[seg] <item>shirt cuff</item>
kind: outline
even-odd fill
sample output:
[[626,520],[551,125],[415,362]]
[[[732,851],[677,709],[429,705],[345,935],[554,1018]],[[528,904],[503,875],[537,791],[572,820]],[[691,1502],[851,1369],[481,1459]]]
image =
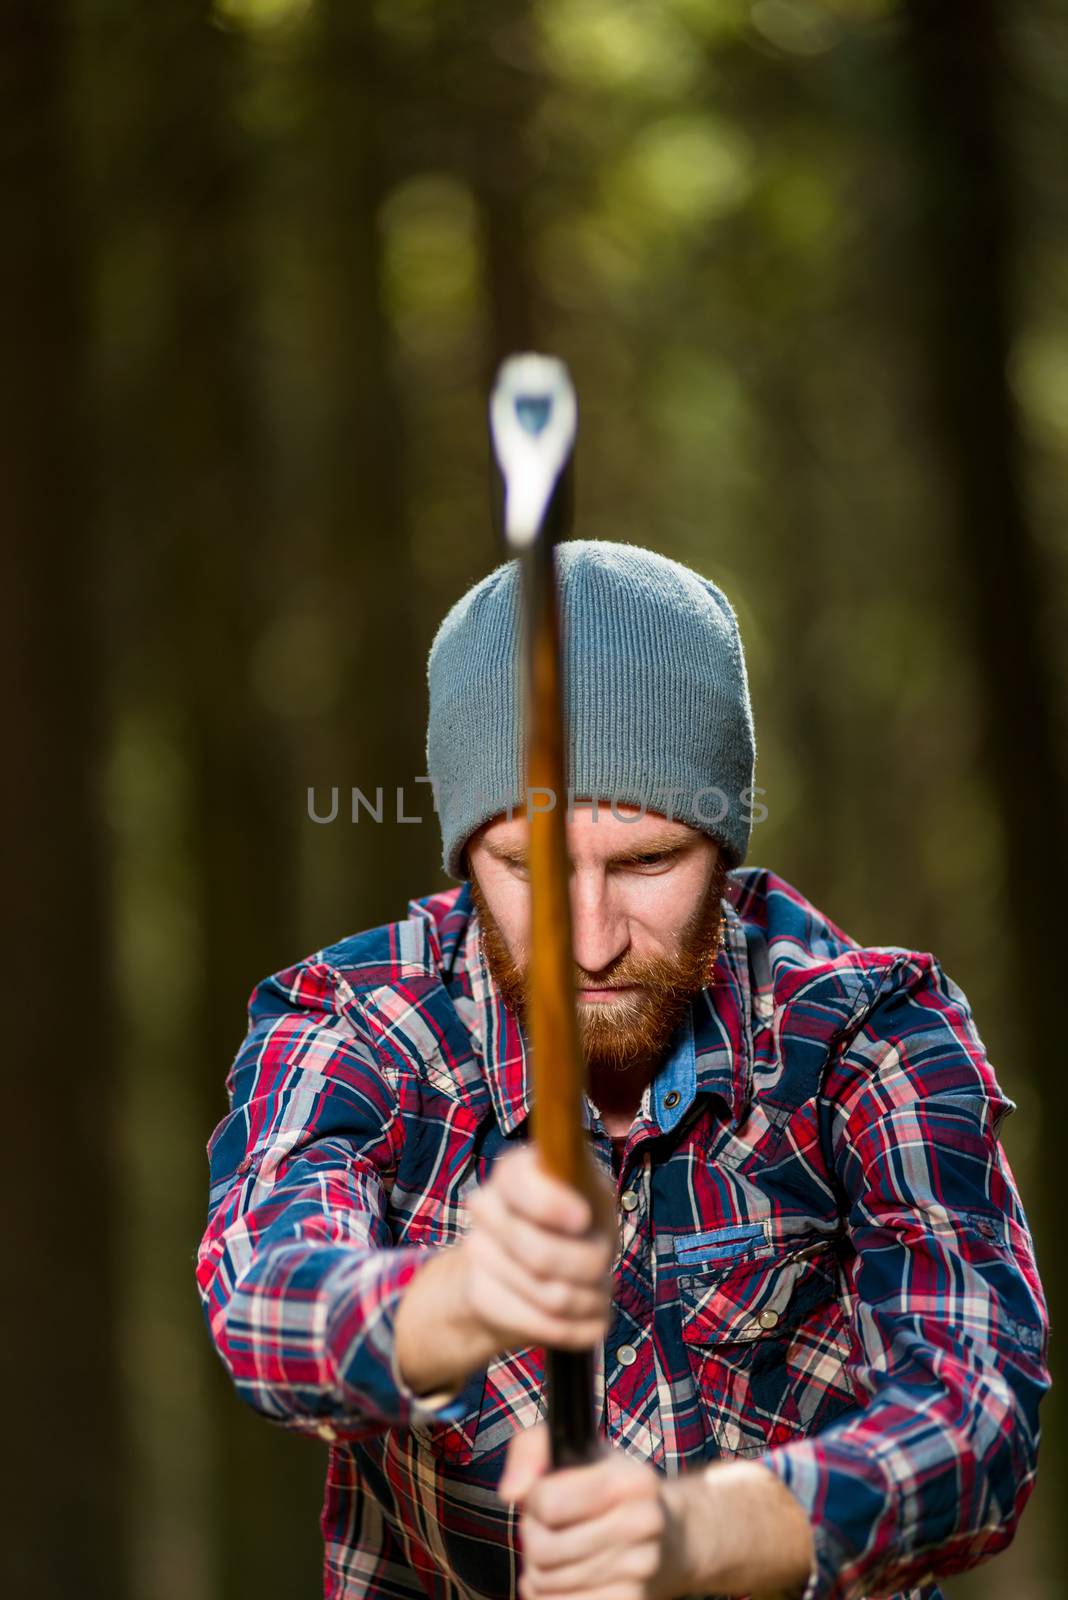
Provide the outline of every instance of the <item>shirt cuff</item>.
[[401,1374],[395,1340],[392,1355],[392,1375],[399,1397],[408,1410],[410,1422],[416,1424],[434,1421],[452,1421],[464,1414],[464,1391],[469,1386],[467,1382],[429,1393],[419,1393],[413,1390]]
[[429,1258],[426,1248],[403,1247],[373,1253],[355,1260],[334,1286],[333,1308],[328,1319],[327,1344],[336,1373],[343,1410],[362,1423],[407,1427],[427,1423],[456,1421],[468,1414],[479,1401],[485,1373],[476,1374],[456,1388],[419,1395],[404,1381],[397,1364],[395,1322],[399,1305],[413,1278]]
[[872,1459],[862,1463],[829,1461],[818,1440],[800,1440],[769,1452],[759,1462],[777,1475],[805,1511],[813,1531],[814,1565],[801,1600],[855,1600],[880,1588],[893,1548],[896,1502],[892,1484]]

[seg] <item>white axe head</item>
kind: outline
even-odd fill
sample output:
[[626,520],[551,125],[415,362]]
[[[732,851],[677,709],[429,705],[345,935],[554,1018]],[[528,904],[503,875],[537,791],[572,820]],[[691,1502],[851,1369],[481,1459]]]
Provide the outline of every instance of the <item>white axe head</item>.
[[558,480],[573,450],[577,424],[577,403],[567,367],[557,358],[534,354],[512,356],[501,365],[490,402],[490,424],[495,452],[504,482],[504,533],[509,546],[518,552],[530,546],[537,537]]

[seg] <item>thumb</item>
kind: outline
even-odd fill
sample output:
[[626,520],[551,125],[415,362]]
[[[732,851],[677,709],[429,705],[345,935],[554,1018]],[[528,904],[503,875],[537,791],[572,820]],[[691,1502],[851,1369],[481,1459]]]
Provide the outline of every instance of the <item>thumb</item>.
[[498,1488],[499,1498],[511,1502],[522,1501],[538,1479],[549,1470],[549,1430],[543,1422],[533,1427],[514,1434],[508,1446],[505,1466]]

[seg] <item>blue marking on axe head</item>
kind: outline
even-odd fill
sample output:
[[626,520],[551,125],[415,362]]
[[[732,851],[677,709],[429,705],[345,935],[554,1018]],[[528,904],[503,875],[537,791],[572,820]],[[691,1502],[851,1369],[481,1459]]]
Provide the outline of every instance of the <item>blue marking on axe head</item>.
[[544,396],[518,396],[514,402],[517,421],[526,433],[536,436],[542,432],[548,423],[551,410],[551,400]]

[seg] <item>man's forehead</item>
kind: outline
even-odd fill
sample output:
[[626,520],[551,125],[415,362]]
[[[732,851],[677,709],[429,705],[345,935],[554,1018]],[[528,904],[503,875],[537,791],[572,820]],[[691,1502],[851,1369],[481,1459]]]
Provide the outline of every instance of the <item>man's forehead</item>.
[[[635,854],[683,849],[702,840],[705,836],[688,825],[631,805],[575,801],[567,822],[569,855],[576,861],[602,862]],[[522,860],[526,855],[529,826],[525,813],[510,817],[503,815],[486,824],[477,837],[490,854],[504,860]]]

